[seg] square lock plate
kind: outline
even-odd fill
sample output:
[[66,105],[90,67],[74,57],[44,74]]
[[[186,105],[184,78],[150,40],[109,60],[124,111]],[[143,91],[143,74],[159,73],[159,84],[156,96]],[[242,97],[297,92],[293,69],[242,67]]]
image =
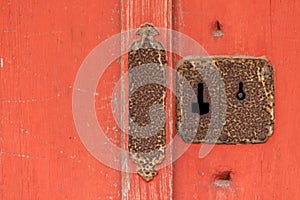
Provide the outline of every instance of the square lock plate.
[[[243,57],[197,57],[195,58],[185,59],[181,60],[177,66],[176,92],[177,102],[176,111],[177,115],[176,124],[178,133],[185,142],[198,143],[237,144],[261,143],[266,142],[273,132],[274,120],[274,90],[273,69],[265,58]],[[193,98],[185,94],[186,86],[187,82],[194,93]],[[216,127],[216,122],[219,123]]]

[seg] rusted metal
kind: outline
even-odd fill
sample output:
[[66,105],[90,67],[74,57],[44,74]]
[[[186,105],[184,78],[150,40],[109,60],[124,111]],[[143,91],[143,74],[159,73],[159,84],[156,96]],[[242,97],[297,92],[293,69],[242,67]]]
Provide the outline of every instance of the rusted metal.
[[[181,62],[177,67],[177,71],[187,80],[193,88],[195,93],[198,97],[198,102],[194,102],[188,101],[191,105],[185,105],[183,100],[184,96],[180,96],[180,92],[183,88],[181,80],[177,79],[177,130],[182,126],[183,106],[192,106],[192,112],[199,115],[199,128],[187,130],[181,136],[185,142],[200,143],[233,144],[262,143],[266,142],[273,132],[274,118],[274,90],[273,69],[265,58],[241,57],[205,57],[188,59]],[[212,116],[211,109],[211,99],[218,98],[219,93],[217,91],[210,95],[207,85],[199,72],[198,68],[208,64],[219,72],[220,77],[224,84],[225,92],[225,96],[219,100],[225,102],[226,114],[225,121],[221,129],[216,128],[215,132],[220,132],[216,141],[215,139],[216,135],[207,135],[211,120],[219,115]],[[211,91],[219,90],[219,82],[215,81]],[[214,81],[216,75],[208,71],[208,77]],[[189,123],[194,123],[193,118]],[[188,128],[193,126],[184,126]]]
[[[148,181],[152,180],[157,173],[154,168],[155,166],[163,161],[166,147],[166,138],[165,125],[164,125],[158,129],[152,129],[150,125],[158,126],[152,122],[149,113],[152,106],[161,106],[164,113],[165,105],[166,88],[163,86],[156,83],[150,83],[152,78],[158,79],[161,83],[165,83],[166,77],[165,64],[167,63],[166,58],[166,53],[161,44],[153,38],[159,32],[150,24],[143,24],[137,32],[137,35],[141,36],[141,39],[133,43],[128,54],[129,84],[129,93],[131,94],[129,97],[129,138],[128,147],[132,160],[141,166],[137,173],[145,180]],[[151,68],[149,76],[143,76],[144,69],[137,73],[133,73],[134,70],[138,70],[139,67]],[[142,85],[136,89],[134,87],[139,84]],[[157,118],[162,118],[162,116],[154,116]],[[149,128],[144,128],[149,125]]]

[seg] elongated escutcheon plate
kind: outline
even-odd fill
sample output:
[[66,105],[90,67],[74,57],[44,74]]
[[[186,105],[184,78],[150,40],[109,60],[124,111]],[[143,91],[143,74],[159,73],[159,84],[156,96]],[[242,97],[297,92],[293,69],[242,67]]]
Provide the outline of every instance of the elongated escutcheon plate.
[[[249,144],[262,143],[266,142],[273,133],[274,119],[274,90],[273,69],[265,58],[243,57],[217,57],[199,57],[187,59],[183,59],[177,66],[178,73],[176,86],[177,106],[177,119],[176,121],[178,130],[184,126],[185,130],[181,136],[184,141],[192,143],[240,144]],[[196,95],[197,99],[188,99],[184,94],[182,80],[187,80],[193,88]],[[197,122],[199,126],[192,126],[188,124],[181,124],[186,114],[183,108],[191,108],[186,112],[191,112],[193,117],[188,120],[190,124]],[[212,104],[212,100],[219,99],[214,106],[225,105],[222,109],[217,110],[214,114],[210,111],[214,109]],[[224,113],[224,119],[220,127],[212,123],[222,119],[222,113]],[[225,93],[222,94],[221,85]],[[207,81],[211,82],[208,88]],[[214,130],[208,134],[209,129]]]
[[144,180],[149,181],[157,174],[154,167],[162,162],[165,156],[166,144],[165,121],[165,102],[166,90],[165,86],[166,76],[166,53],[162,45],[154,39],[154,36],[158,34],[158,30],[150,24],[143,24],[137,32],[137,34],[142,38],[132,44],[128,54],[128,62],[129,78],[128,82],[129,86],[129,136],[128,147],[130,154],[132,160],[140,166],[138,173]]

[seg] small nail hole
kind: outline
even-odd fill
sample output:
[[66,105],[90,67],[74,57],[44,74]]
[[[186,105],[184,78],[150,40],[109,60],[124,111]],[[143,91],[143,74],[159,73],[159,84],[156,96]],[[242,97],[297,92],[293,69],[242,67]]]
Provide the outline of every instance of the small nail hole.
[[222,172],[221,172],[217,174],[216,173],[215,180],[222,180],[231,181],[231,173],[233,172],[229,171],[224,171]]
[[217,20],[213,23],[213,27],[212,34],[214,37],[220,37],[224,35],[223,30],[222,32],[222,27],[221,23]]
[[217,28],[220,32],[221,30],[221,25],[219,21],[217,20],[216,24],[217,22]]

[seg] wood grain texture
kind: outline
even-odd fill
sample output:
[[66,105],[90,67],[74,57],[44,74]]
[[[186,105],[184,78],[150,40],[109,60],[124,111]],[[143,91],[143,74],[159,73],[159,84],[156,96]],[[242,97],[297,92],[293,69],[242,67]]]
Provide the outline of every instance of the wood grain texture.
[[[121,199],[121,173],[110,169],[92,157],[81,142],[74,125],[72,113],[72,86],[77,72],[83,60],[95,46],[120,30],[120,1],[37,1],[33,0],[25,1],[10,1],[0,0],[0,56],[1,60],[0,79],[0,199]],[[113,86],[120,74],[120,65],[114,63],[100,82],[99,93],[101,90],[103,96],[96,96],[96,105],[99,110],[99,116],[109,127],[114,124],[110,116],[103,115],[103,111],[110,109],[110,97]],[[113,139],[113,132],[110,128],[107,135]],[[107,89],[102,91],[104,85]]]
[[[124,31],[137,28],[141,25],[145,23],[152,23],[155,27],[166,28],[171,28],[172,23],[171,19],[172,11],[171,13],[172,7],[171,0],[162,1],[158,0],[143,0],[139,1],[131,0],[122,0],[121,2],[122,10],[121,14],[122,26],[122,31]],[[122,175],[122,188],[123,199],[133,200],[138,199],[148,199],[172,199],[172,166],[169,166],[159,170],[158,174],[153,180],[148,183],[136,174],[132,174],[124,173]],[[171,121],[173,120],[168,120],[172,114],[172,109],[169,102],[172,100],[168,97],[170,96],[167,92],[167,103],[166,107],[167,113],[167,121]],[[169,142],[171,138],[171,132],[172,124],[168,123],[166,125],[167,142]],[[125,73],[127,70],[127,60],[125,57],[123,64],[122,72]],[[125,133],[125,138],[123,138],[124,148],[126,151],[127,145],[127,138]],[[123,158],[124,164],[122,165],[127,165],[129,158]],[[168,57],[168,62],[170,60]],[[128,102],[124,102],[125,104]]]
[[[0,187],[0,199],[180,199],[225,199],[244,200],[253,199],[300,199],[300,182],[299,119],[300,105],[298,100],[300,84],[299,75],[300,71],[299,42],[300,26],[298,22],[299,16],[300,2],[296,0],[271,0],[267,1],[251,0],[206,1],[158,0],[66,1],[38,1],[34,0],[20,1],[10,1],[0,0]],[[173,28],[188,35],[196,40],[212,55],[235,55],[266,56],[274,67],[275,73],[275,128],[273,136],[265,144],[259,145],[231,146],[216,146],[210,154],[203,159],[198,158],[200,145],[193,144],[173,166],[162,169],[152,182],[146,183],[136,174],[121,173],[107,167],[91,156],[79,139],[72,117],[72,85],[81,63],[94,47],[112,35],[123,31],[138,27],[147,21],[158,27]],[[126,137],[121,139],[120,129],[116,128],[110,109],[111,93],[121,74],[126,72],[126,59],[121,59],[121,64],[114,62],[100,81],[97,91],[102,96],[95,96],[98,117],[102,124],[108,128],[106,133],[115,144],[125,147]],[[174,99],[168,92],[167,107],[167,131],[169,141],[174,131]],[[121,164],[126,168],[126,157]]]
[[[300,24],[297,22],[300,16],[299,10],[300,2],[291,0],[285,1],[274,0],[266,1],[239,1],[235,0],[223,1],[214,0],[210,1],[192,1],[174,0],[173,16],[174,20],[173,28],[186,34],[197,40],[207,51],[211,55],[246,55],[259,57],[264,55],[274,67],[275,73],[275,128],[273,136],[265,144],[259,145],[228,146],[224,145],[215,146],[211,153],[203,159],[199,159],[198,155],[201,145],[192,145],[174,165],[174,199],[246,199],[279,199],[300,199],[300,183],[299,118],[300,106],[298,102],[300,83],[298,76],[300,72],[299,44]],[[223,36],[214,33],[218,32],[217,21],[219,21]]]

